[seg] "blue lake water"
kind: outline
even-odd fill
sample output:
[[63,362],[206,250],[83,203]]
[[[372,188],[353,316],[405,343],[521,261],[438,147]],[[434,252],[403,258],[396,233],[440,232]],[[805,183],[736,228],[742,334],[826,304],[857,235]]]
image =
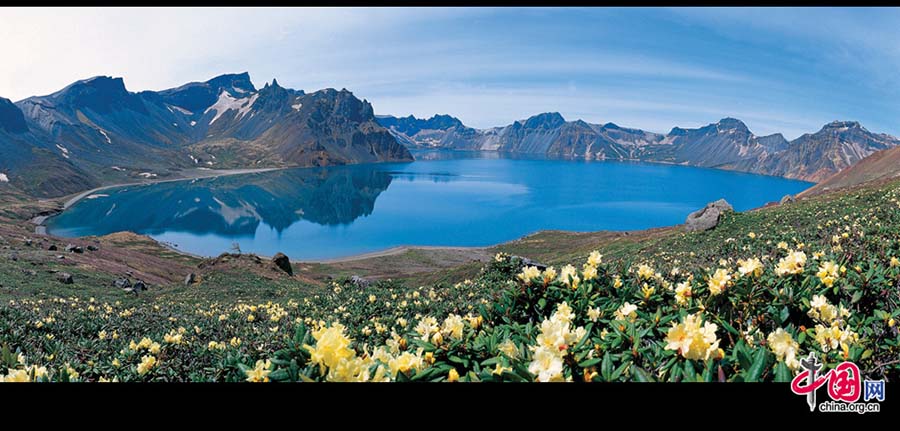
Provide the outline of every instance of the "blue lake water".
[[494,153],[419,152],[415,162],[298,169],[119,188],[99,192],[48,221],[48,232],[61,236],[101,235],[124,230],[148,235],[192,253],[213,256],[230,250],[236,242],[242,251],[266,255],[282,252],[294,259],[326,259],[377,251],[401,245],[458,246],[485,246],[515,239],[537,231],[551,229],[577,231],[632,230],[683,223],[688,214],[709,202],[723,197],[739,211],[755,208],[810,187],[810,183],[772,177],[693,167],[623,162],[594,162],[513,158]]

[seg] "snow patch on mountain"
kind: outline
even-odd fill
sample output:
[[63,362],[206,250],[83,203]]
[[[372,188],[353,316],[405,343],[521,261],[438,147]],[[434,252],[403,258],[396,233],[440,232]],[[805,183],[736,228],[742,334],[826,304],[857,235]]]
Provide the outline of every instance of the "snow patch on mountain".
[[214,118],[210,121],[210,125],[214,123],[226,112],[232,110],[238,111],[237,118],[241,118],[249,112],[252,106],[258,97],[257,93],[248,98],[234,98],[227,90],[223,90],[216,103],[208,108],[204,113],[205,114],[211,111],[216,111]]
[[8,176],[4,173],[0,173],[0,182],[9,182]]
[[107,133],[102,129],[100,129],[98,128],[99,133],[104,137],[107,143],[107,144],[111,144],[111,140]]

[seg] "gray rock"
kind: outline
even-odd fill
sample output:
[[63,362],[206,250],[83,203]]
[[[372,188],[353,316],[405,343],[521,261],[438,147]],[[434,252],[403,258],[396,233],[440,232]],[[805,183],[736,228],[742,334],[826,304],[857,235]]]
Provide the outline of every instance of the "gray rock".
[[197,283],[198,279],[196,274],[192,272],[193,273],[190,273],[186,276],[184,281],[184,285],[189,286],[193,284]]
[[279,268],[288,274],[293,276],[293,272],[290,260],[289,260],[288,256],[284,255],[283,253],[279,252],[272,258],[272,262]]
[[370,284],[369,280],[366,279],[362,277],[355,275],[351,277],[350,278],[350,282],[360,288],[367,288]]
[[129,293],[137,293],[137,290],[131,287],[129,287],[124,289],[124,292]]
[[518,259],[521,263],[523,267],[533,266],[537,268],[537,269],[541,271],[545,270],[548,266],[544,264],[525,257],[519,256],[512,256],[512,258]]
[[85,251],[84,250],[81,246],[74,245],[72,244],[68,244],[65,249],[66,252],[72,252],[76,253],[81,254]]
[[64,272],[59,272],[61,273],[57,273],[57,280],[62,283],[65,284],[73,284],[74,282],[73,276],[71,274]]
[[780,203],[781,205],[793,203],[795,202],[795,197],[789,194],[781,198]]
[[132,288],[136,291],[146,291],[147,287],[145,283],[141,280],[138,280],[133,284]]
[[92,251],[92,252],[100,250],[99,249],[99,248],[93,245],[88,245],[87,248],[88,251]]
[[129,279],[124,277],[122,278],[117,279],[113,282],[113,286],[122,289],[130,288],[132,285]]
[[19,255],[18,257],[18,253],[14,252],[13,252],[8,255],[9,259],[13,261],[18,261]]
[[47,249],[49,251],[57,251],[58,249],[56,245],[55,244],[51,244]]
[[688,215],[685,224],[686,231],[704,231],[714,228],[718,225],[721,215],[727,212],[733,212],[733,207],[727,201],[722,199],[709,203],[703,208]]

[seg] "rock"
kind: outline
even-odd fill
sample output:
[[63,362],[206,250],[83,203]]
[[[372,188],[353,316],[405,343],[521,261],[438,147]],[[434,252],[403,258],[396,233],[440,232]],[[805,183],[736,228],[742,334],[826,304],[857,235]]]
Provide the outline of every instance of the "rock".
[[81,254],[85,251],[84,250],[81,246],[74,245],[72,244],[68,244],[65,249],[66,252],[72,252],[76,253]]
[[370,284],[369,280],[366,279],[362,277],[355,275],[351,277],[350,278],[350,282],[356,286],[360,288],[367,288]]
[[795,197],[789,194],[781,198],[780,203],[782,205],[793,203],[795,202]]
[[24,240],[24,245],[30,247],[31,247],[33,243],[32,239],[29,238]]
[[717,226],[721,215],[726,212],[733,212],[733,207],[727,201],[722,199],[709,203],[704,208],[689,214],[685,222],[687,231],[703,231],[711,229]]
[[138,291],[131,287],[124,289],[124,292],[129,293],[138,293],[136,292]]
[[66,256],[61,255],[57,255],[56,258],[61,260],[66,258],[64,257]]
[[138,280],[133,284],[132,288],[136,291],[146,291],[147,287],[145,283],[141,280]]
[[548,266],[544,264],[525,257],[513,255],[512,258],[518,259],[521,263],[523,267],[533,266],[537,268],[537,269],[541,271],[545,270]]
[[132,285],[129,279],[124,277],[122,278],[116,279],[113,283],[114,286],[121,289],[126,289],[131,287]]
[[198,278],[196,274],[192,272],[193,273],[190,273],[186,276],[184,281],[184,285],[189,286],[198,282]]
[[73,284],[74,282],[73,276],[71,274],[64,272],[60,272],[59,274],[58,272],[56,277],[58,281],[64,284]]
[[19,255],[18,257],[18,253],[14,252],[13,252],[8,255],[9,259],[13,261],[18,261]]
[[94,252],[99,250],[99,248],[93,245],[88,245],[87,248],[88,251]]
[[292,267],[288,256],[284,255],[283,253],[279,252],[272,259],[272,263],[276,265],[280,269],[290,275],[293,275]]
[[56,245],[55,244],[51,244],[47,249],[49,251],[57,251],[58,249]]

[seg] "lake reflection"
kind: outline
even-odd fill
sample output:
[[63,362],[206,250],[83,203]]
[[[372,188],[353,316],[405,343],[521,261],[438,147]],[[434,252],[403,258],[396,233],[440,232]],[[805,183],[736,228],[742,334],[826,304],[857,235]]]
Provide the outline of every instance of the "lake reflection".
[[282,251],[294,259],[323,259],[376,251],[402,245],[483,246],[511,240],[544,228],[580,231],[640,229],[682,223],[688,213],[723,196],[739,210],[753,208],[808,187],[809,183],[784,179],[708,169],[635,163],[566,161],[514,158],[494,153],[417,152],[417,162],[283,170],[253,174],[121,188],[100,192],[82,201],[47,223],[50,233],[62,236],[100,235],[127,230],[148,235],[199,255],[218,255],[238,243],[243,251],[269,255]]

